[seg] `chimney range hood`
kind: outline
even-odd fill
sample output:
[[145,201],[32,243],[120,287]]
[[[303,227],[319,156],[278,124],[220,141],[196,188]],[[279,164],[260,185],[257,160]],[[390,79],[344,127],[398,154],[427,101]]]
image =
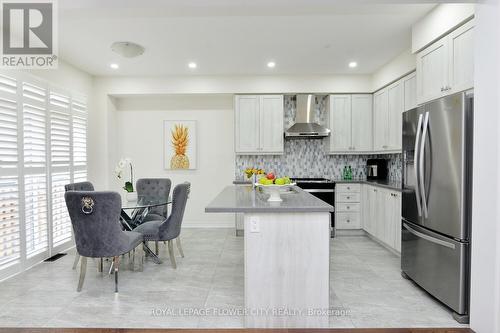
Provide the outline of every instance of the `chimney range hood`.
[[327,128],[319,124],[315,118],[315,113],[314,109],[315,103],[315,96],[310,94],[300,94],[296,96],[296,111],[295,124],[285,131],[285,138],[322,138],[330,135],[330,129]]

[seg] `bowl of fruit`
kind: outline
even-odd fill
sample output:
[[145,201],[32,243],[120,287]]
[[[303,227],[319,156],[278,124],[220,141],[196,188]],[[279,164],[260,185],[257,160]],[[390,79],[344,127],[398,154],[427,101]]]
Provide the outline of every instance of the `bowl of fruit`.
[[270,195],[268,201],[275,202],[281,202],[282,200],[280,194],[288,192],[291,192],[291,187],[297,184],[291,182],[290,178],[285,176],[283,177],[277,178],[273,172],[271,172],[264,176],[260,178],[258,182],[255,185],[261,188]]

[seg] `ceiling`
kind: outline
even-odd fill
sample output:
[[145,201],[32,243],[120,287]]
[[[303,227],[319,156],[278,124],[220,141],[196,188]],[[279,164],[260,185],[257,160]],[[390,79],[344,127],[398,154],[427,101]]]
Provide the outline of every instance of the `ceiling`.
[[[210,1],[204,0],[59,0],[59,54],[61,58],[77,67],[94,75],[104,76],[115,75],[141,76],[174,75],[235,75],[298,74],[302,75],[335,74],[370,74],[402,52],[410,48],[411,26],[433,8],[433,4],[406,5],[400,4],[377,5],[364,3],[328,0],[214,0]],[[110,46],[115,41],[131,41],[143,45],[146,50],[142,56],[132,59],[122,58],[111,51]],[[188,62],[196,62],[198,66],[195,70],[187,68]],[[349,61],[357,61],[358,67],[354,69],[348,67]],[[270,69],[265,65],[270,61],[274,61],[277,67]],[[119,63],[120,69],[114,70],[108,66],[112,63]]]

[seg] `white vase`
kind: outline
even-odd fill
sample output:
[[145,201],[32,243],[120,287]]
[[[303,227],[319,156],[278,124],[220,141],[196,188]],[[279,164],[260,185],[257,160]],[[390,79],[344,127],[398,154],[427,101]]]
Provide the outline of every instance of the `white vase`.
[[125,196],[127,201],[136,201],[137,199],[137,192],[126,192]]

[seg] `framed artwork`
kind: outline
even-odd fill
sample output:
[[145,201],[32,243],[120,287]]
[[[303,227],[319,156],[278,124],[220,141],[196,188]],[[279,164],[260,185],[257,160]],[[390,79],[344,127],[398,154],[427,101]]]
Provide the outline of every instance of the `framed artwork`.
[[196,169],[197,161],[197,157],[196,144],[197,140],[196,135],[196,121],[172,120],[166,120],[164,123],[164,165],[165,169],[176,170],[181,170]]

